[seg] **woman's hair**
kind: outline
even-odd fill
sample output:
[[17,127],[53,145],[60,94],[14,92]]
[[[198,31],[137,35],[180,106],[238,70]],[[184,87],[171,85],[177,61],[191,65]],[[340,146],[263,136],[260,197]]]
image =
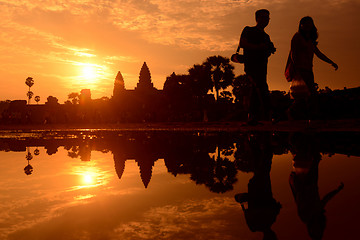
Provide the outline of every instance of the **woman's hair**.
[[[310,40],[315,44],[317,44],[318,34],[318,32],[313,20],[310,16],[306,16],[301,19],[299,25],[299,32],[305,39]],[[312,30],[311,28],[310,33],[308,36],[302,28],[302,25],[306,23],[311,23],[312,25]]]

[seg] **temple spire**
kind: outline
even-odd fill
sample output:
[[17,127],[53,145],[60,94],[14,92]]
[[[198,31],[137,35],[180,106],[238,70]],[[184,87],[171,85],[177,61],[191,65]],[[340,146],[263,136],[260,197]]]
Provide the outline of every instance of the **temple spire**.
[[147,89],[145,90],[154,89],[153,84],[151,80],[151,76],[150,71],[145,61],[140,71],[139,80],[139,81],[137,85],[136,89]]
[[122,154],[117,151],[114,151],[113,154],[115,169],[117,175],[120,180],[124,172],[125,167],[126,157]]
[[122,91],[126,90],[125,89],[124,80],[122,75],[120,71],[117,74],[117,75],[114,82],[113,97],[116,98],[120,96]]
[[140,169],[140,176],[145,188],[147,188],[152,176],[152,169],[156,160],[157,159],[153,159],[149,158],[151,159],[136,159],[138,165]]

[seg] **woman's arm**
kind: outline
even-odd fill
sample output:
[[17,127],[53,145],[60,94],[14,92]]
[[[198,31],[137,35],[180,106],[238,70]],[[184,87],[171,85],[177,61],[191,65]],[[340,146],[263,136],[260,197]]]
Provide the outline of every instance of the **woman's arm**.
[[323,199],[321,200],[322,208],[324,208],[328,201],[329,201],[338,193],[344,188],[344,185],[342,181],[339,186],[334,190],[325,195]]
[[319,50],[317,46],[315,46],[314,52],[317,57],[325,62],[330,63],[335,69],[336,70],[338,69],[338,65],[335,63]]

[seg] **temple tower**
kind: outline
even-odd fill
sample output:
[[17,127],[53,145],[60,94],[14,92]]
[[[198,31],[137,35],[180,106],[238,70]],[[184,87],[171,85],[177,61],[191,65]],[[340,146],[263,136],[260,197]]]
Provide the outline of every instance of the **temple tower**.
[[147,188],[152,176],[152,169],[154,165],[154,164],[157,159],[153,159],[149,158],[150,159],[146,159],[140,158],[142,159],[136,159],[136,161],[140,169],[140,176],[145,188]]
[[122,176],[124,172],[125,166],[126,158],[123,154],[118,151],[114,151],[113,154],[115,169],[116,172],[119,179],[121,179]]
[[114,82],[113,97],[116,98],[120,97],[122,93],[125,89],[124,80],[122,75],[120,71],[117,74],[117,75]]
[[148,67],[145,61],[140,71],[139,80],[139,81],[135,90],[152,90],[154,89],[153,84],[151,80],[151,75]]

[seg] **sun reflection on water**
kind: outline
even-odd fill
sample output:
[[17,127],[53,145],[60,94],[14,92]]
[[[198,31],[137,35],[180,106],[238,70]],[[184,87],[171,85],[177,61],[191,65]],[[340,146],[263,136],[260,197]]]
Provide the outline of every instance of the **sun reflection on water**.
[[96,196],[92,194],[88,194],[86,195],[81,195],[74,197],[74,200],[79,200],[77,201],[81,200],[85,200],[90,199]]
[[75,179],[74,186],[69,189],[69,191],[74,191],[87,188],[94,188],[106,185],[108,182],[109,174],[94,166],[79,166],[75,169],[74,169],[73,173],[76,177]]
[[83,176],[83,180],[84,184],[88,185],[92,185],[94,182],[94,177],[90,174],[86,174],[84,175]]

